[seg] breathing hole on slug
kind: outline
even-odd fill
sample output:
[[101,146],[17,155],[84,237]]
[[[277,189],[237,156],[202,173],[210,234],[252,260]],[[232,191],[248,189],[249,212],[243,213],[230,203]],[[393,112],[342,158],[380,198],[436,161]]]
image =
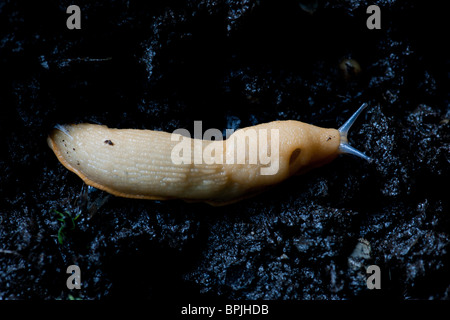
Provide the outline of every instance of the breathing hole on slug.
[[301,152],[301,150],[302,149],[298,148],[296,149],[292,152],[292,153],[290,157],[289,164],[290,165],[292,165],[297,159]]

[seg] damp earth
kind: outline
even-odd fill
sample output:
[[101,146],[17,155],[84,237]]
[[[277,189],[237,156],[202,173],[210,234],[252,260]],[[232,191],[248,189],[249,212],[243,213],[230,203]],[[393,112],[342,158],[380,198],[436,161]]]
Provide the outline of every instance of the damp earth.
[[[450,299],[450,266],[449,153],[450,149],[449,60],[446,41],[440,37],[445,27],[445,10],[424,2],[378,1],[381,11],[381,30],[367,30],[367,1],[271,1],[243,0],[153,1],[117,1],[95,4],[81,1],[81,30],[68,30],[66,25],[68,1],[26,3],[22,1],[0,2],[0,128],[2,139],[0,190],[0,299],[102,299],[203,298],[299,300],[346,299],[379,297],[399,299]],[[372,163],[344,155],[331,163],[301,176],[295,177],[256,197],[225,207],[170,201],[148,201],[117,198],[86,186],[76,175],[63,168],[46,144],[46,136],[56,124],[87,122],[104,124],[110,127],[172,131],[179,128],[193,129],[194,121],[201,120],[204,128],[235,129],[275,120],[298,120],[324,127],[338,128],[364,101],[370,105],[348,134],[351,144],[376,160]],[[71,291],[66,288],[67,266],[80,266],[82,289]],[[381,290],[368,290],[366,269],[373,264],[381,269]]]

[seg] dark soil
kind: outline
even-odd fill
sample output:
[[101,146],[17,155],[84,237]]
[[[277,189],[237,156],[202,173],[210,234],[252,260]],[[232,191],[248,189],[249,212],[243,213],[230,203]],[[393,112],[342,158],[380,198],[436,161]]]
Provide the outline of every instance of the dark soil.
[[[450,137],[448,21],[445,8],[428,1],[376,1],[381,9],[381,30],[367,30],[367,1],[318,1],[319,6],[312,15],[298,5],[309,1],[229,0],[171,1],[76,1],[82,12],[81,30],[66,29],[66,9],[72,1],[31,2],[0,0],[0,130],[3,150],[0,157],[0,299],[183,299],[206,298],[299,300],[384,298],[391,299],[450,299],[450,250],[449,169]],[[372,163],[343,155],[330,164],[289,180],[254,198],[223,207],[173,201],[161,202],[118,198],[87,188],[79,178],[61,165],[47,145],[46,138],[53,126],[60,123],[92,122],[119,128],[145,128],[171,132],[178,128],[193,129],[194,120],[203,120],[203,129],[244,127],[274,120],[294,119],[324,127],[338,127],[365,101],[370,106],[352,129],[349,138],[352,145],[376,160]],[[381,290],[368,290],[366,269],[370,264],[381,267]],[[82,286],[79,291],[66,288],[68,265],[80,266]],[[68,212],[62,223],[55,211]],[[70,228],[70,216],[75,219],[75,228]]]

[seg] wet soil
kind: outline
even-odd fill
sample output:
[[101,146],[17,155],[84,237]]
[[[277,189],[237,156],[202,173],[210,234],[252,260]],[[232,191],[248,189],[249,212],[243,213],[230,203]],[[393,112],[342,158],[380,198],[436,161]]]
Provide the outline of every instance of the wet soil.
[[[304,1],[291,2],[244,0],[205,0],[197,1],[110,1],[101,5],[78,0],[82,13],[81,30],[66,29],[68,1],[50,2],[0,1],[0,128],[2,147],[0,162],[0,299],[104,299],[207,298],[296,300],[385,298],[390,299],[450,299],[450,266],[449,153],[450,149],[449,66],[445,10],[429,2],[378,1],[382,13],[381,30],[367,30],[367,1],[321,1],[312,15]],[[80,179],[61,165],[47,145],[46,138],[54,124],[92,122],[119,128],[144,128],[171,132],[178,128],[193,129],[194,120],[201,120],[204,128],[235,129],[269,121],[294,119],[324,127],[338,127],[365,101],[370,107],[352,128],[349,138],[352,145],[375,159],[373,163],[343,155],[330,164],[287,181],[254,198],[223,207],[172,201],[165,202],[122,199],[86,187]],[[81,268],[82,289],[68,290],[66,268],[74,263]],[[366,268],[376,264],[381,270],[381,290],[368,290]]]

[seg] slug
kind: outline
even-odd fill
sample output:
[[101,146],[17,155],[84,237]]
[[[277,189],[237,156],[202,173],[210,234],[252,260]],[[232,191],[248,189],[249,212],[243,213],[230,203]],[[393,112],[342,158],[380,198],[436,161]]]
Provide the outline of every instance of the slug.
[[[251,196],[294,175],[301,174],[330,162],[340,154],[351,154],[370,161],[369,157],[349,145],[347,138],[348,131],[358,116],[367,105],[364,103],[338,130],[319,127],[298,121],[275,121],[237,130],[225,140],[206,140],[192,139],[179,134],[148,130],[126,129],[112,129],[102,125],[84,123],[80,124],[56,125],[46,141],[59,160],[65,167],[79,176],[86,184],[121,197],[158,200],[181,199],[190,202],[205,202],[216,206],[229,204]],[[256,145],[256,149],[249,148]]]

